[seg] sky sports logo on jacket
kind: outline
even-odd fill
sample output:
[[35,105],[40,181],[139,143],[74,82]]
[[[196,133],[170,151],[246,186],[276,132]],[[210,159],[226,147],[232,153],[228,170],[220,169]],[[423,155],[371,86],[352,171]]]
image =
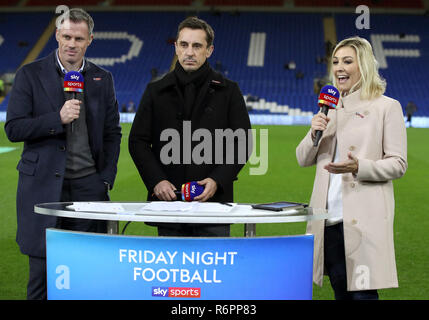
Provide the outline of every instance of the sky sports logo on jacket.
[[182,298],[200,298],[201,296],[201,288],[195,288],[173,287],[152,287],[152,296],[155,297],[161,297]]

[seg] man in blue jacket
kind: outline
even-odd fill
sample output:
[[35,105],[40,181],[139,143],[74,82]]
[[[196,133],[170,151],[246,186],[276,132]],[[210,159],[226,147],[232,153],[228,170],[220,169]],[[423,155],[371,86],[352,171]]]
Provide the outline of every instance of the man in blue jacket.
[[[56,37],[59,48],[46,57],[26,65],[17,71],[8,106],[5,130],[9,139],[14,142],[24,142],[23,152],[17,167],[19,174],[17,197],[17,239],[21,252],[29,256],[29,280],[27,290],[27,299],[46,299],[46,267],[45,228],[55,227],[70,230],[93,232],[106,232],[106,223],[102,221],[54,217],[34,214],[34,205],[40,203],[78,201],[109,201],[108,190],[112,188],[115,179],[120,148],[121,134],[118,107],[111,73],[86,60],[84,55],[93,38],[92,32],[94,25],[92,18],[83,9],[70,9],[57,24]],[[64,92],[63,85],[64,75],[70,71],[78,71],[84,76],[84,91],[73,97],[71,92]]]

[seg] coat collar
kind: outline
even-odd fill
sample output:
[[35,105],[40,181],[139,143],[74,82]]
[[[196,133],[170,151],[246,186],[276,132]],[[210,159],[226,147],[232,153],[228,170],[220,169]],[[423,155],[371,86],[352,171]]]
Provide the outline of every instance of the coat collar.
[[[226,82],[224,77],[219,73],[211,69],[211,72],[208,78],[210,82],[209,81],[209,86],[214,89],[219,88],[226,87]],[[159,91],[162,91],[171,87],[177,86],[177,80],[174,74],[174,71],[171,71],[164,76],[159,83]]]
[[[54,110],[59,110],[63,106],[64,102],[63,83],[59,80],[57,76],[52,76],[59,73],[57,68],[56,61],[56,52],[54,51],[51,53],[41,61],[40,68],[38,75],[42,86],[45,91]],[[93,74],[92,73],[93,68],[91,68],[92,62],[86,61],[85,65],[82,71],[83,74],[89,75],[89,73]],[[87,90],[84,90],[85,94],[87,93]],[[90,79],[90,77],[87,78]]]
[[369,100],[362,100],[361,97],[361,89],[358,89],[358,90],[344,97],[340,97],[340,102],[338,106],[338,108],[344,108],[345,113],[346,112],[354,112],[359,109],[371,103],[371,101]]
[[224,77],[219,73],[213,70],[212,71],[211,77],[210,81],[209,86],[215,89],[218,88],[226,87],[226,82]]
[[[216,90],[223,88],[227,86],[225,78],[219,73],[210,68],[210,73],[208,76],[208,80],[201,87],[198,93],[196,98],[195,103],[191,116],[191,120],[195,119],[204,103],[205,99],[210,99]],[[184,114],[183,113],[183,107],[184,103],[183,96],[179,88],[179,85],[173,71],[168,73],[161,79],[154,83],[154,91],[159,94],[165,91],[175,92],[178,96],[180,102],[176,106],[180,115]]]
[[58,76],[52,76],[58,74],[58,72],[55,61],[56,57],[54,51],[44,59],[40,65],[40,71],[38,74],[42,86],[45,91],[54,110],[58,110],[62,106],[64,102],[63,89],[63,85]]

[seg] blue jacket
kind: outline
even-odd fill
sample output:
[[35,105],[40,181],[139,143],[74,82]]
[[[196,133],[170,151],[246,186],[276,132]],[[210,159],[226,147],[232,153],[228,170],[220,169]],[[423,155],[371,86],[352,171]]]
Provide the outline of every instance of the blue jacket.
[[[39,203],[54,202],[60,202],[62,186],[66,163],[66,140],[65,127],[62,125],[59,112],[64,103],[64,96],[63,85],[56,75],[55,51],[46,57],[26,65],[17,71],[8,106],[5,130],[10,142],[24,142],[23,152],[17,166],[19,177],[16,202],[17,212],[17,241],[23,254],[45,257],[45,229],[56,225],[56,217],[41,215],[34,213],[34,205]],[[92,154],[98,172],[103,180],[113,186],[117,170],[117,163],[120,151],[121,129],[119,122],[119,112],[111,73],[86,60],[87,64],[83,72],[85,81],[84,94],[89,141]]]

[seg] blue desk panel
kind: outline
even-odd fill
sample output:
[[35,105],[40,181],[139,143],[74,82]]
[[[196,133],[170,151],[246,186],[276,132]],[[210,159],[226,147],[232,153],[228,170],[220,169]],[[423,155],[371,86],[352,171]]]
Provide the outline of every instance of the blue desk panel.
[[218,300],[312,299],[313,243],[313,235],[270,237],[240,238],[189,238],[167,237],[141,237],[72,232],[48,228],[46,235],[47,241],[47,265],[48,299],[62,300],[85,299],[189,299]]

